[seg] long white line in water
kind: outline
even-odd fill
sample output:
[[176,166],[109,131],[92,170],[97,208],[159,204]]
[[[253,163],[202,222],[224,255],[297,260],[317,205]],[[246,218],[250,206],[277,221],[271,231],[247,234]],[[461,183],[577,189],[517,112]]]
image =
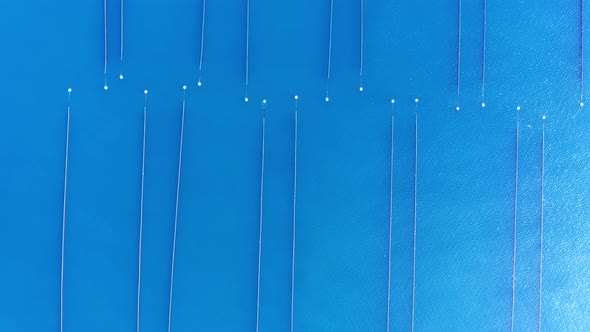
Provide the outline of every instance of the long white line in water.
[[119,0],[121,1],[120,6],[120,74],[119,78],[122,80],[124,77],[123,72],[123,68],[124,62],[123,64],[124,50],[124,0]]
[[540,248],[539,271],[539,292],[538,315],[538,331],[541,331],[542,321],[542,303],[543,281],[543,245],[544,223],[544,187],[545,165],[545,122],[547,116],[543,115],[542,120],[543,120],[542,133],[542,147],[541,170],[541,197],[540,220]]
[[326,89],[326,94],[325,101],[328,102],[329,100],[329,88],[330,82],[331,68],[332,46],[332,42],[333,20],[333,11],[334,1],[330,0],[330,10],[329,31],[329,35],[328,56],[327,74]]
[[[516,141],[515,170],[515,184],[514,207],[513,236],[513,246],[512,269],[512,282],[511,305],[510,331],[514,331],[515,305],[516,268],[517,252],[516,253],[517,246],[517,227],[518,205],[518,191],[519,169],[519,114],[517,113],[516,130],[516,135],[515,139]],[[519,112],[521,107],[517,107],[517,112]]]
[[202,5],[202,15],[201,36],[200,52],[199,69],[199,74],[197,86],[201,86],[202,84],[201,80],[202,76],[202,72],[203,56],[204,46],[205,26],[206,1],[207,0],[203,0]]
[[580,107],[584,106],[584,34],[585,30],[584,26],[585,22],[584,17],[584,0],[580,0],[580,19],[581,23],[580,28]]
[[138,272],[137,295],[136,329],[137,332],[141,331],[140,330],[140,313],[141,293],[142,259],[143,230],[144,216],[144,199],[145,169],[146,147],[146,140],[147,118],[147,96],[148,90],[144,90],[143,127],[142,154],[141,179],[140,209],[139,241],[138,256]]
[[418,185],[417,187],[418,175],[418,123],[417,104],[419,100],[415,99],[416,104],[415,123],[415,153],[414,176],[414,211],[413,234],[413,258],[412,281],[412,298],[411,321],[411,331],[414,332],[415,314],[415,303],[416,281],[416,258],[417,226],[417,193]]
[[249,74],[249,47],[250,25],[250,0],[246,0],[246,47],[245,80],[245,96],[244,101],[248,103],[248,96]]
[[482,88],[481,92],[482,102],[481,106],[484,108],[486,107],[485,98],[486,70],[486,54],[487,50],[486,49],[487,27],[487,0],[483,0],[483,35],[482,58]]
[[363,75],[364,53],[364,0],[360,0],[360,82],[359,91],[363,91],[364,90],[363,85]]
[[108,90],[107,78],[108,58],[108,44],[107,23],[107,0],[103,0],[104,22],[104,75],[104,90]]
[[[256,314],[256,331],[259,331],[260,311],[260,296],[261,274],[262,247],[263,220],[263,208],[264,186],[264,177],[265,155],[265,111],[264,109],[262,120],[262,145],[261,168],[260,197],[259,227],[258,255],[257,283],[257,291]],[[264,100],[262,104],[266,104],[266,100]]]
[[291,278],[291,302],[290,325],[290,331],[293,332],[294,330],[294,308],[295,274],[295,265],[296,243],[296,213],[297,191],[297,163],[298,141],[298,97],[296,94],[295,99],[294,129],[294,176],[293,199],[293,218],[292,241],[292,255]]
[[68,93],[67,120],[66,125],[66,140],[65,153],[64,176],[63,198],[62,219],[62,227],[61,250],[61,261],[60,284],[60,332],[64,332],[64,274],[65,252],[66,209],[67,205],[67,189],[68,173],[69,151],[70,129],[71,96],[72,89],[68,88]]
[[394,98],[391,101],[392,106],[391,113],[391,139],[390,162],[390,191],[389,214],[389,221],[388,244],[388,279],[387,296],[387,300],[386,331],[389,332],[390,330],[390,318],[391,296],[391,272],[392,266],[391,262],[392,254],[392,233],[393,211],[393,196],[394,174],[394,112],[393,105],[395,102]]
[[180,143],[179,152],[178,169],[175,208],[174,227],[171,269],[170,288],[169,297],[168,320],[168,332],[171,332],[172,310],[173,293],[174,283],[175,257],[176,253],[177,230],[178,224],[179,197],[180,191],[181,174],[182,162],[183,144],[184,132],[185,116],[186,102],[186,86],[183,86],[182,114],[181,119]]
[[457,101],[456,110],[460,110],[460,97],[461,75],[461,56],[462,22],[462,1],[460,0],[458,2],[458,43],[457,64],[458,62],[457,69]]

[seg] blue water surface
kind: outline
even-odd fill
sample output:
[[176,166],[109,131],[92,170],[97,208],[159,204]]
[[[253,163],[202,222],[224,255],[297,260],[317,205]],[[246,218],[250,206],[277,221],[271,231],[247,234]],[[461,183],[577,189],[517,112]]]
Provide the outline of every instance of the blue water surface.
[[415,111],[418,123],[415,331],[509,331],[511,318],[513,227],[514,217],[516,105],[521,106],[520,119],[515,331],[536,331],[538,318],[541,199],[541,141],[545,114],[545,153],[542,327],[548,331],[589,331],[590,322],[590,110],[580,107],[580,3],[576,1],[490,1],[487,6],[486,109],[481,109],[483,1],[462,1],[460,112],[455,110],[457,101],[458,1],[364,1],[363,93],[359,92],[361,22],[359,0],[334,1],[330,101],[325,103],[329,34],[330,0],[250,1],[249,102],[245,104],[246,0],[207,1],[201,88],[197,85],[201,38],[202,1],[125,0],[124,31],[124,80],[119,80],[120,0],[108,0],[108,91],[103,91],[104,33],[103,1],[0,1],[1,68],[0,97],[0,331],[59,331],[62,209],[66,128],[67,88],[72,88],[64,289],[64,332],[136,331],[136,315],[144,89],[149,89],[148,101],[141,313],[141,332],[167,331],[171,264],[183,92],[181,86],[187,84],[186,109],[171,331],[255,331],[256,311],[263,99],[267,99],[260,317],[260,331],[290,331],[291,259],[294,170],[294,95],[299,95],[297,182],[297,244],[294,303],[295,331],[386,331],[390,194],[391,97],[395,100],[391,299],[391,331],[411,330],[414,199]]

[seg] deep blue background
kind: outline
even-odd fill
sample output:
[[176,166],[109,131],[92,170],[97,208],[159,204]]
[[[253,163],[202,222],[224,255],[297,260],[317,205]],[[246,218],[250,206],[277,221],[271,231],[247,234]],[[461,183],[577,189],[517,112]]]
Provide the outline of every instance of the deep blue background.
[[262,98],[268,99],[261,302],[261,331],[289,331],[293,181],[294,95],[299,94],[298,214],[295,307],[296,331],[385,331],[386,317],[388,220],[389,214],[390,98],[396,98],[391,330],[410,330],[414,151],[414,98],[419,97],[419,148],[416,322],[417,331],[507,331],[510,322],[516,105],[521,105],[520,177],[515,328],[521,332],[537,329],[540,201],[541,115],[546,114],[545,239],[543,323],[546,330],[590,331],[590,109],[579,109],[580,2],[576,1],[490,1],[488,10],[486,109],[480,107],[483,1],[463,1],[461,112],[455,111],[457,55],[457,1],[417,1],[365,1],[364,93],[359,93],[359,0],[335,0],[330,103],[324,103],[328,50],[329,0],[251,1],[250,54],[250,103],[244,103],[246,1],[207,2],[202,88],[196,86],[201,30],[201,1],[127,0],[125,4],[125,80],[119,81],[119,1],[108,1],[109,91],[103,91],[103,1],[0,1],[1,78],[0,83],[0,331],[58,331],[61,227],[67,88],[73,88],[65,266],[65,331],[131,331],[135,330],[143,91],[149,88],[145,198],[144,259],[141,331],[166,330],[182,95],[181,85],[188,84],[172,331],[254,331],[255,321]]

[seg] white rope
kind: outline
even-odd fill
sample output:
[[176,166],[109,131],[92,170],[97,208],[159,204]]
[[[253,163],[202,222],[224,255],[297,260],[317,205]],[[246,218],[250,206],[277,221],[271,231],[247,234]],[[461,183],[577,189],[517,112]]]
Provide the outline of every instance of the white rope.
[[104,20],[104,90],[108,89],[107,81],[108,49],[108,45],[107,24],[107,0],[103,0]]
[[360,0],[360,88],[362,92],[363,86],[363,75],[364,53],[364,0]]
[[460,97],[461,74],[461,46],[462,24],[462,1],[460,0],[458,2],[458,56],[457,79],[457,109],[459,109]]
[[518,203],[518,190],[519,168],[519,121],[517,118],[516,129],[516,143],[515,178],[515,185],[514,208],[513,237],[513,251],[512,280],[511,313],[511,324],[510,331],[514,331],[515,305],[516,274],[516,264],[517,254],[516,250],[517,246],[517,225]]
[[334,1],[332,0],[330,2],[330,15],[329,32],[329,36],[328,57],[328,64],[327,73],[326,94],[326,101],[330,100],[329,99],[329,87],[331,71],[331,67],[332,47],[332,42],[333,20],[333,9]]
[[415,156],[414,189],[414,212],[413,235],[413,265],[412,288],[412,294],[411,327],[411,331],[414,332],[415,314],[415,303],[416,281],[416,253],[417,231],[417,192],[418,170],[418,118],[416,112],[415,117]]
[[391,121],[391,140],[390,163],[390,187],[389,220],[388,245],[388,273],[387,308],[387,324],[386,331],[389,332],[390,330],[390,324],[391,290],[391,272],[392,266],[391,262],[392,252],[392,234],[393,212],[393,200],[394,168],[393,170],[394,164],[394,116],[392,112]]
[[482,99],[482,107],[485,107],[485,95],[486,73],[486,46],[487,40],[486,42],[487,34],[487,0],[484,0],[483,19],[483,30],[482,65],[482,89],[481,93]]
[[246,92],[245,100],[247,103],[248,99],[248,95],[249,75],[249,46],[250,24],[250,0],[246,0],[246,48],[245,81],[245,86]]
[[[182,116],[181,123],[180,144],[179,153],[178,170],[177,181],[176,196],[175,209],[174,226],[173,239],[172,258],[171,269],[170,288],[169,297],[168,320],[168,332],[171,332],[172,310],[173,293],[174,285],[175,255],[176,255],[177,230],[178,224],[179,197],[180,193],[181,169],[182,165],[183,141],[184,133],[185,115],[186,103],[185,92],[184,92],[182,104]],[[183,91],[186,91],[185,87]]]
[[541,192],[540,227],[540,253],[539,276],[539,292],[538,315],[538,331],[541,331],[542,323],[542,303],[543,281],[543,247],[544,225],[544,185],[545,163],[545,125],[543,121],[542,136],[542,147],[541,170]]
[[204,46],[205,26],[205,22],[206,4],[206,0],[203,0],[202,9],[202,16],[201,37],[200,53],[199,68],[199,75],[198,84],[201,84],[202,69],[203,59]]
[[294,176],[293,199],[293,226],[292,233],[293,231],[292,240],[292,257],[291,280],[291,304],[290,327],[290,331],[293,332],[294,330],[294,302],[295,280],[295,265],[296,243],[296,213],[297,191],[297,163],[298,141],[298,111],[296,106],[295,114],[294,143]]
[[140,210],[139,244],[138,255],[138,274],[137,297],[137,307],[136,328],[136,332],[140,332],[140,310],[141,296],[142,256],[143,248],[142,250],[143,238],[144,210],[144,197],[145,169],[146,147],[146,140],[147,118],[147,90],[144,98],[143,127],[142,159],[141,180]]
[[263,219],[263,205],[264,183],[264,176],[265,154],[265,117],[263,114],[262,123],[262,151],[261,172],[260,195],[260,202],[259,225],[259,230],[258,253],[258,261],[257,284],[257,293],[256,316],[256,331],[259,331],[260,311],[260,296],[261,274],[262,245]]
[[584,26],[585,22],[584,17],[584,0],[580,0],[580,6],[581,14],[580,21],[581,19],[580,40],[580,80],[581,84],[580,91],[580,106],[582,106],[584,101],[584,34],[585,30]]
[[124,47],[124,0],[121,0],[120,17],[120,26],[121,24],[120,31],[120,63],[121,67],[120,72],[120,79],[123,79],[123,67]]
[[60,332],[64,332],[64,274],[65,252],[66,219],[67,197],[68,168],[69,162],[69,151],[70,129],[71,96],[71,89],[68,89],[67,123],[66,124],[66,140],[65,155],[64,178],[63,197],[62,220],[61,262],[60,285]]

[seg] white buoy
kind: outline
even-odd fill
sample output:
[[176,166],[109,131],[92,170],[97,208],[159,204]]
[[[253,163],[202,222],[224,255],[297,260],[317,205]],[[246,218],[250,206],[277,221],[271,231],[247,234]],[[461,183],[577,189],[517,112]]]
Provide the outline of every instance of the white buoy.
[[175,261],[177,237],[178,220],[179,200],[181,179],[182,161],[183,147],[184,131],[185,121],[186,99],[186,84],[183,87],[182,109],[181,122],[178,167],[176,193],[175,205],[174,226],[173,237],[172,256],[171,271],[170,284],[169,299],[168,314],[168,327],[167,331],[171,332],[172,310],[174,287],[174,281]]
[[67,196],[68,171],[69,159],[69,152],[70,130],[71,97],[72,88],[68,88],[67,118],[66,125],[65,159],[64,164],[64,176],[63,195],[62,218],[61,254],[61,261],[60,284],[60,332],[64,332],[64,283],[65,251],[66,222]]

